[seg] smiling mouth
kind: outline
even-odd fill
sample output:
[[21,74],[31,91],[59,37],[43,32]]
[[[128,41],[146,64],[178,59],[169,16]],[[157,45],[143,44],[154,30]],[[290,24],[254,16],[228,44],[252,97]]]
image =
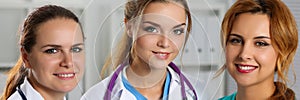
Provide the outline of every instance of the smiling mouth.
[[168,59],[170,53],[166,52],[158,52],[152,51],[157,58],[164,60]]
[[73,78],[75,75],[75,73],[55,73],[57,74],[52,74],[60,78]]
[[249,73],[253,71],[259,67],[257,66],[249,65],[235,64],[236,67],[238,72],[243,73]]

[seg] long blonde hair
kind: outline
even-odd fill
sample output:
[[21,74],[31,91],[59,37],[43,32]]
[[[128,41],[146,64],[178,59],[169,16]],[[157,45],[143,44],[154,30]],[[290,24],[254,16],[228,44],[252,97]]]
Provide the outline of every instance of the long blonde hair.
[[[188,23],[187,28],[187,33],[185,41],[186,42],[188,38],[188,36],[191,30],[192,19],[191,18],[191,14],[186,0],[131,0],[126,3],[125,8],[124,14],[125,16],[125,23],[129,21],[142,15],[144,10],[147,6],[149,4],[153,2],[169,3],[172,2],[179,4],[180,4],[184,7],[187,18]],[[124,60],[128,59],[130,64],[132,60],[132,54],[133,50],[132,40],[130,36],[129,37],[127,32],[126,34],[127,31],[125,31],[122,36],[122,38],[121,40],[116,47],[118,47],[115,49],[119,51],[115,53],[114,54],[114,58],[112,56],[108,56],[104,65],[101,71],[101,77],[103,78],[108,75],[111,71],[110,69],[109,71],[110,66],[113,66],[112,69],[113,70],[117,68],[118,66],[119,65],[124,62]],[[115,58],[115,62],[113,62],[111,61]],[[129,53],[128,55],[128,51],[130,51]],[[184,43],[184,45],[183,48],[185,45]]]
[[[292,14],[286,5],[280,0],[237,0],[231,7],[227,12],[224,17],[221,28],[221,42],[224,51],[228,40],[229,33],[230,34],[235,20],[240,14],[245,13],[253,13],[253,14],[257,13],[264,14],[268,15],[270,22],[270,32],[271,40],[273,44],[275,50],[279,53],[276,64],[276,70],[275,70],[278,75],[277,81],[275,85],[277,89],[271,99],[289,99],[294,98],[294,93],[292,90],[287,88],[286,84],[288,80],[287,75],[291,64],[294,58],[298,44],[298,35],[297,26],[294,18]],[[217,72],[220,72],[216,74],[218,74],[224,70],[224,66],[223,68]],[[293,95],[289,95],[285,93],[289,93]]]

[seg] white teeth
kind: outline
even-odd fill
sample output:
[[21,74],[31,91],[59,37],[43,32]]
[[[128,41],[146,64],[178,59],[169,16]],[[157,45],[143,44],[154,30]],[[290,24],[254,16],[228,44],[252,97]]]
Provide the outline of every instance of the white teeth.
[[252,66],[241,66],[239,65],[238,67],[243,70],[252,70],[256,68]]
[[159,56],[166,56],[166,54],[159,54]]
[[74,74],[58,74],[57,76],[65,78],[69,78],[74,76]]

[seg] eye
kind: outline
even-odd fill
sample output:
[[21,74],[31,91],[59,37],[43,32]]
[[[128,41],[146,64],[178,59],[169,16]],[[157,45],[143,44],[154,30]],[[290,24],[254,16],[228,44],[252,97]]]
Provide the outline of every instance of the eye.
[[243,40],[237,38],[233,38],[229,40],[229,43],[232,44],[237,45],[238,44],[242,44],[243,42]]
[[266,42],[262,41],[258,41],[260,42],[255,42],[255,45],[258,46],[269,46],[270,44]]
[[174,32],[172,33],[179,35],[183,33],[184,33],[184,29],[176,29],[172,31]]
[[144,31],[148,32],[157,33],[158,31],[155,27],[149,26],[147,27],[146,28],[145,26]]
[[53,49],[48,49],[43,52],[49,54],[54,54],[58,52],[59,51],[55,48],[51,48]]
[[78,53],[82,51],[82,48],[78,47],[73,47],[71,50],[71,52]]

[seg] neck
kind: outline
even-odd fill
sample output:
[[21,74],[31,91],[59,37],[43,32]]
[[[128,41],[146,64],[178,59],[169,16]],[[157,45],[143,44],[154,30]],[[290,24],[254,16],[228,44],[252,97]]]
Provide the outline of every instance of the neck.
[[[159,69],[151,68],[148,64],[142,63],[133,63],[127,68],[126,73],[126,75],[128,80],[134,87],[145,88],[152,87],[156,85],[157,85],[162,82],[163,83],[166,77],[167,69]],[[163,84],[160,85],[163,87]]]
[[140,63],[134,62],[127,68],[126,73],[126,75],[129,82],[132,86],[144,96],[149,99],[160,99],[161,96],[163,91],[164,84],[165,78],[166,80],[167,69],[155,69],[147,64],[145,63]]
[[272,82],[256,84],[251,86],[238,86],[238,92],[237,90],[236,100],[265,100],[270,98],[273,94],[276,88],[276,87],[273,81]]
[[40,84],[32,77],[28,79],[30,80],[29,81],[33,88],[46,100],[64,100],[64,95],[65,97],[66,93],[59,92],[50,90],[50,89]]

